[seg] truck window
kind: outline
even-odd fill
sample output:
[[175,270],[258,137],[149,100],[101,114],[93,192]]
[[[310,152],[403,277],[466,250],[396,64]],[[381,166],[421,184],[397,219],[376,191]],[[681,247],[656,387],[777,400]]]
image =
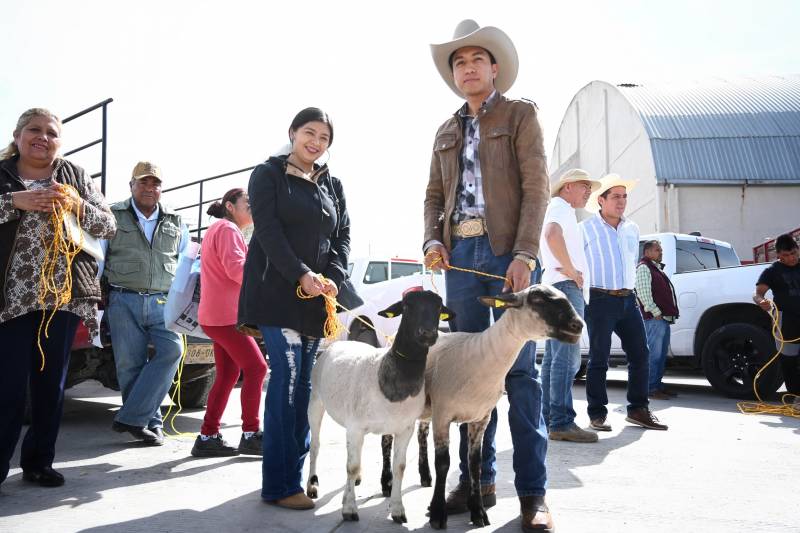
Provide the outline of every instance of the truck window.
[[392,262],[391,269],[391,275],[392,279],[408,276],[415,274],[422,273],[423,271],[423,265],[418,263],[404,263]]
[[711,269],[716,269],[721,267],[736,266],[740,264],[739,260],[732,248],[717,246],[711,243],[707,243],[684,240],[678,240],[676,243],[676,273],[679,273]]
[[372,284],[388,280],[388,263],[384,261],[384,262],[371,261],[368,265],[364,277],[363,282],[366,284]]

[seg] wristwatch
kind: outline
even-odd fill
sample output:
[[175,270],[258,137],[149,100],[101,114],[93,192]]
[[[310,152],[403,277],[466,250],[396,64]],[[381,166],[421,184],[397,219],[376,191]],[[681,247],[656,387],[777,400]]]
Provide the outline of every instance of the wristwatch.
[[530,257],[524,254],[515,254],[512,258],[521,261],[526,264],[530,271],[534,271],[536,268],[536,259]]

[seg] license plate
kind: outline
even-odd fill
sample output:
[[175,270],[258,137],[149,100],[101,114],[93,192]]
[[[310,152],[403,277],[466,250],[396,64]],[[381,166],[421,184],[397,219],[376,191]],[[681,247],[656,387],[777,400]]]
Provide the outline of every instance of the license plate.
[[213,364],[214,362],[213,344],[188,344],[184,364]]

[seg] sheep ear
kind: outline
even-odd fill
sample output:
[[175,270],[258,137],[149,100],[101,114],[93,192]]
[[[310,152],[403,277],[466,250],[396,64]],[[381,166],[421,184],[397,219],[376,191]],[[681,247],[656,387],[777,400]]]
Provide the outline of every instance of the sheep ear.
[[523,303],[514,293],[504,293],[496,296],[483,296],[478,298],[483,305],[494,308],[517,308],[522,307]]
[[378,315],[387,318],[393,318],[402,314],[402,301],[398,301],[387,308],[379,312]]
[[442,305],[440,313],[440,321],[449,321],[454,319],[456,315],[455,313],[446,307],[447,306]]

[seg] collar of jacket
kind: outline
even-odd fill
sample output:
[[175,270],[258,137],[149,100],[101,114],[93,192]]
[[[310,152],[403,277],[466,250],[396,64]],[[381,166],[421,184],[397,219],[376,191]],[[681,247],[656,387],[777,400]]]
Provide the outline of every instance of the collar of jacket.
[[[24,189],[25,187],[23,182],[18,173],[17,163],[20,157],[19,155],[16,155],[11,158],[1,161],[0,166],[8,175],[15,182]],[[64,165],[65,161],[63,158],[56,158],[53,164],[52,169],[51,177],[54,178],[60,168]]]
[[[285,175],[288,165],[288,154],[287,155],[271,156],[267,161],[280,167]],[[318,177],[316,183],[318,183],[320,179],[329,175],[329,171],[327,163],[321,166],[315,163],[313,164],[314,172],[310,175]],[[303,179],[302,177],[292,175],[294,178]]]
[[[495,90],[495,92],[482,104],[481,109],[483,115],[489,113],[494,109],[502,102],[508,102],[507,98],[501,93]],[[459,120],[470,116],[467,114],[462,114],[468,104],[466,102],[452,115]]]

